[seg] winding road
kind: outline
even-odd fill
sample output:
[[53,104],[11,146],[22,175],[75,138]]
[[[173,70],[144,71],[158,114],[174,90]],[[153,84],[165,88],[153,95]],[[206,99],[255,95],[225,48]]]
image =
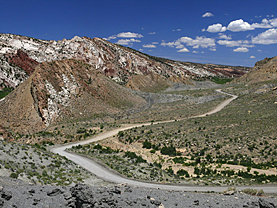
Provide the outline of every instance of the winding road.
[[[71,148],[72,146],[83,145],[87,144],[108,138],[118,134],[118,132],[133,128],[138,127],[154,124],[163,123],[168,123],[176,120],[170,120],[168,121],[164,121],[151,123],[137,124],[132,124],[109,131],[98,135],[93,138],[83,141],[60,146],[56,146],[49,150],[52,152],[64,156],[75,163],[84,168],[90,172],[103,180],[119,184],[124,183],[128,184],[129,186],[133,186],[149,188],[157,188],[166,190],[187,191],[200,191],[207,192],[207,191],[222,192],[228,188],[225,186],[203,186],[189,185],[167,184],[163,184],[133,180],[126,178],[107,169],[103,166],[86,157],[75,154],[70,153],[65,151],[67,148]],[[232,101],[238,97],[228,93],[222,92],[220,89],[215,91],[231,96],[231,98],[225,100],[221,103],[213,110],[207,113],[200,115],[190,117],[190,118],[203,117],[208,115],[213,114],[221,110],[226,106]],[[261,186],[236,186],[236,190],[241,190],[246,188],[263,189],[265,193],[277,193],[277,186],[267,186],[263,185]]]

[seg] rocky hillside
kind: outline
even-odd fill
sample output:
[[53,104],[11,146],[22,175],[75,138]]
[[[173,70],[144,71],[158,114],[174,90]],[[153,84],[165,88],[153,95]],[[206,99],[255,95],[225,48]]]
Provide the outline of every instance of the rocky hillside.
[[257,62],[252,70],[248,73],[243,76],[237,80],[234,81],[238,82],[242,82],[253,83],[264,81],[272,80],[277,79],[277,56],[270,58],[266,58],[263,60]]
[[56,121],[66,121],[79,119],[103,117],[107,116],[111,119],[115,116],[127,110],[142,108],[147,104],[144,99],[136,95],[130,90],[116,83],[101,73],[92,66],[82,61],[71,59],[67,59],[63,61],[45,62],[40,64],[28,79],[7,96],[0,103],[0,123],[3,127],[8,128],[14,131],[26,134],[36,132],[43,129]]
[[[251,68],[243,67],[236,67],[207,64],[199,64],[175,61],[150,56],[129,48],[114,44],[100,38],[91,39],[86,37],[80,37],[76,36],[69,40],[64,39],[57,41],[51,40],[49,41],[16,35],[8,34],[0,34],[0,59],[2,62],[0,65],[0,82],[4,86],[14,87],[25,80],[32,72],[37,63],[49,62],[57,60],[69,59],[73,59],[81,60],[91,65],[96,69],[112,79],[118,83],[122,84],[134,89],[145,89],[144,83],[148,81],[160,83],[169,81],[187,83],[192,78],[196,79],[206,77],[239,77],[246,73]],[[148,75],[150,74],[159,75],[154,79],[146,78],[146,81],[141,80],[141,75]]]

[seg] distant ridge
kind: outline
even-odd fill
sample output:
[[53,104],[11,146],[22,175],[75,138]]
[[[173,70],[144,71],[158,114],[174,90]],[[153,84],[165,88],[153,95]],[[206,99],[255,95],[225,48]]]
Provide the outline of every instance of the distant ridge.
[[121,85],[125,85],[131,88],[143,89],[143,86],[137,86],[138,82],[130,81],[137,75],[141,75],[146,76],[150,74],[157,75],[162,78],[155,79],[159,81],[163,79],[175,82],[190,83],[190,79],[201,79],[211,77],[221,77],[228,78],[241,76],[251,69],[248,67],[240,67],[209,64],[201,64],[186,62],[175,61],[148,55],[127,47],[111,43],[101,38],[75,37],[69,40],[64,39],[57,41],[51,40],[47,41],[23,36],[8,34],[0,34],[0,87],[15,87],[26,79],[34,71],[34,66],[38,63],[48,62],[57,60],[72,59],[72,58],[86,62],[105,75]]
[[244,75],[240,78],[236,80],[235,81],[235,82],[252,83],[277,79],[277,56],[270,58],[266,58],[260,61],[256,62],[256,63],[252,70],[248,71],[250,72]]

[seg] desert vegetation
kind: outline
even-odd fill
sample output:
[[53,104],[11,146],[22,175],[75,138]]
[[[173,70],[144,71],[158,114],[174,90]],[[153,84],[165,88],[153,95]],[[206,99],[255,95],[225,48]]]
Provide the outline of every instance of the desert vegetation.
[[[145,177],[131,175],[130,160],[126,159],[125,163],[120,163],[121,167],[113,167],[116,160],[122,161],[130,155],[134,158],[137,156],[143,165],[139,164],[138,168],[134,168],[136,175],[141,170],[147,170],[146,166],[156,170],[158,168],[162,171],[173,177],[169,177],[163,174],[156,177],[155,181],[169,181],[175,183],[189,182],[199,184],[227,185],[246,184],[277,183],[277,146],[276,144],[277,136],[275,128],[276,120],[275,114],[276,108],[276,98],[275,82],[262,82],[264,83],[255,84],[248,86],[243,85],[229,86],[224,91],[240,95],[239,98],[230,103],[223,111],[205,117],[181,120],[165,124],[161,124],[146,126],[139,128],[134,128],[123,132],[119,132],[116,138],[100,142],[102,149],[108,148],[115,156],[97,151],[90,151],[94,145],[85,147],[92,156],[104,161],[108,165],[109,157],[118,157],[117,159],[111,160],[110,167],[128,177],[139,179],[149,180],[150,171],[145,171]],[[73,150],[85,155],[87,153],[82,148]],[[197,91],[187,93],[198,94]],[[116,140],[117,145],[111,140]],[[205,93],[202,90],[198,93]],[[186,93],[185,91],[177,93]],[[112,149],[116,147],[119,149]]]
[[86,182],[91,183],[93,180],[95,183],[103,181],[96,178],[86,171],[66,158],[49,152],[46,149],[54,143],[45,143],[42,145],[37,144],[33,145],[19,144],[0,141],[0,151],[1,155],[0,164],[0,175],[8,175],[13,178],[22,180],[30,183],[37,184],[67,185],[73,185],[78,183],[82,183]]

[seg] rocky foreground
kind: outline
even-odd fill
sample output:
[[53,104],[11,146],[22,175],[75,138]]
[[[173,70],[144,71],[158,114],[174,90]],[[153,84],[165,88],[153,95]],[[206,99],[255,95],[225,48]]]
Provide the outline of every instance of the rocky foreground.
[[0,177],[0,207],[18,207],[23,208],[28,207],[70,207],[74,208],[89,207],[201,207],[205,208],[210,207],[230,207],[273,208],[277,208],[277,198],[269,197],[258,197],[235,192],[227,192],[227,194],[203,193],[196,193],[177,191],[168,191],[156,189],[150,189],[134,187],[130,187],[123,184],[106,187],[92,187],[82,184],[77,184],[74,186],[49,186],[31,185],[24,182],[6,177]]

